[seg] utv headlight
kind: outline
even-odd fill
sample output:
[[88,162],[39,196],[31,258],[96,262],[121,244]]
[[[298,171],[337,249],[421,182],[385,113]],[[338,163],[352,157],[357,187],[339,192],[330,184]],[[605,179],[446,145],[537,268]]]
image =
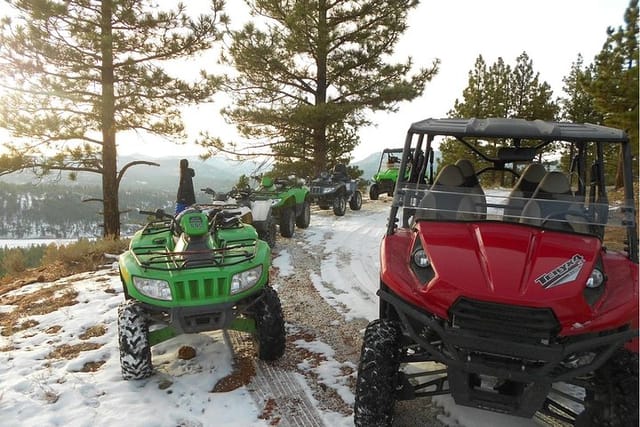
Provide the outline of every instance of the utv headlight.
[[133,285],[140,293],[144,295],[155,299],[164,300],[168,301],[172,299],[171,291],[168,282],[163,280],[142,278],[133,276]]
[[596,268],[594,268],[591,273],[590,277],[587,279],[586,283],[586,287],[591,289],[600,287],[604,282],[605,277],[603,273],[600,269]]
[[425,268],[430,266],[430,261],[426,253],[425,253],[424,249],[420,248],[413,252],[413,260],[414,262],[418,267]]
[[231,284],[231,294],[235,294],[243,291],[252,287],[257,283],[260,278],[262,274],[262,265],[253,268],[236,274],[232,277]]

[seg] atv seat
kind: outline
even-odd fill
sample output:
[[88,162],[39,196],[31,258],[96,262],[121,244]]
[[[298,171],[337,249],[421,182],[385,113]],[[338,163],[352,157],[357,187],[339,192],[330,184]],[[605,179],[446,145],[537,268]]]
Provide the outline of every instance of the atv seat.
[[415,221],[426,219],[437,220],[469,220],[474,219],[476,208],[468,188],[464,187],[464,177],[459,167],[453,164],[445,165],[438,174],[431,188],[422,199],[419,206],[415,214]]
[[466,159],[459,159],[456,163],[463,175],[464,179],[463,186],[470,189],[476,207],[475,209],[479,214],[480,219],[486,219],[486,199],[485,194],[476,175],[474,167],[470,160]]
[[587,233],[589,228],[585,220],[582,207],[573,194],[568,177],[559,171],[552,171],[545,174],[532,196],[531,200],[527,202],[522,211],[520,223],[539,226],[543,226],[554,230]]
[[545,175],[546,171],[543,165],[539,163],[532,163],[526,166],[508,197],[507,201],[507,205],[504,210],[503,216],[505,221],[517,222],[528,199],[532,197],[538,185]]
[[212,250],[207,246],[207,235],[202,235],[200,236],[185,236],[187,243],[183,252],[183,256],[185,263],[185,267],[189,268],[192,267],[198,267],[213,264],[215,258]]
[[337,180],[344,181],[350,180],[349,179],[349,177],[347,169],[345,165],[339,163],[334,166],[333,171],[333,178]]

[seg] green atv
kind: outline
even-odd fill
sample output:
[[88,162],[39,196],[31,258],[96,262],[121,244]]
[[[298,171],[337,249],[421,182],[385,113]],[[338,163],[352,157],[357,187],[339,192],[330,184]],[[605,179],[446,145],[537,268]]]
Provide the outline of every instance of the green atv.
[[255,200],[271,200],[273,214],[279,224],[280,234],[284,237],[292,237],[296,226],[302,229],[308,228],[310,223],[310,199],[309,190],[304,184],[304,180],[297,178],[293,175],[286,178],[272,178],[268,176],[258,177],[253,178],[260,181],[260,186],[254,190],[252,194]]
[[277,293],[269,284],[271,250],[266,242],[259,240],[255,228],[243,222],[238,212],[226,206],[215,205],[195,205],[174,217],[160,210],[141,213],[149,216],[149,222],[133,236],[128,250],[118,258],[125,300],[118,308],[118,331],[121,371],[124,379],[141,379],[152,375],[151,347],[180,334],[229,329],[251,333],[256,341],[258,357],[263,360],[274,360],[283,355],[285,348],[285,331],[281,304]]
[[373,175],[373,182],[369,190],[369,198],[372,200],[378,200],[379,195],[386,193],[387,195],[392,196],[397,181],[400,162],[400,157],[402,154],[402,149],[384,149],[381,155],[377,173]]
[[[369,196],[370,200],[378,200],[380,194],[386,194],[392,197],[398,177],[398,173],[400,168],[400,159],[403,152],[403,148],[395,148],[393,149],[384,149],[381,154],[380,161],[377,173],[372,176],[373,182],[369,189]],[[411,171],[408,167],[404,178],[409,179],[411,175]],[[409,157],[411,159],[413,155],[413,149]]]

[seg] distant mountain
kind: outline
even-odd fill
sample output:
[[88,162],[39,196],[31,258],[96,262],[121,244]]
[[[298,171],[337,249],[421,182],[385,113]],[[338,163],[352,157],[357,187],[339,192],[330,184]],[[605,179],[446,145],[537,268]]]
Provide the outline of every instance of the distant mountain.
[[382,152],[376,152],[359,161],[351,163],[354,165],[359,167],[364,172],[360,179],[370,180],[373,176],[378,170],[380,159]]
[[[171,193],[177,191],[179,176],[179,162],[182,156],[176,156],[157,158],[141,155],[133,156],[119,156],[119,168],[132,161],[140,160],[158,163],[160,166],[137,165],[128,169],[121,183],[121,190],[136,190],[163,191]],[[237,161],[219,157],[202,160],[196,156],[185,156],[189,161],[190,166],[195,170],[194,186],[198,201],[203,201],[206,197],[200,192],[201,188],[210,187],[217,191],[229,191],[241,175],[250,175],[266,171],[258,170],[260,163],[253,160]],[[23,172],[1,176],[0,181],[15,184],[55,183],[67,186],[80,186],[101,187],[100,175],[91,173],[79,173],[75,181],[70,181],[64,173],[60,175],[55,173],[41,181],[31,172]],[[358,166],[363,172],[362,179],[369,181],[378,170],[381,155],[382,151],[371,154],[367,157],[351,164]],[[439,152],[436,152],[436,158],[439,158]]]
[[[197,157],[186,157],[189,161],[189,166],[195,170],[194,185],[197,199],[201,188],[210,187],[217,191],[227,191],[231,189],[241,175],[250,175],[255,172],[258,167],[258,163],[253,161],[236,161],[220,158],[212,158],[203,161]],[[159,167],[142,165],[133,167],[126,173],[122,183],[124,188],[133,187],[139,189],[144,186],[155,189],[159,188],[164,189],[177,190],[179,175],[179,162],[182,157],[144,158],[138,156],[134,157],[122,156],[119,163],[123,165],[130,161],[137,160],[146,160],[158,163]]]
[[[151,161],[159,164],[160,166],[137,165],[128,169],[122,180],[121,186],[122,190],[142,190],[147,188],[151,191],[163,190],[172,192],[177,191],[179,176],[179,162],[182,157],[177,156],[171,157],[156,158],[147,156],[137,155],[133,156],[120,156],[118,163],[119,167],[136,160]],[[220,158],[212,158],[204,161],[196,157],[186,156],[190,165],[195,171],[194,186],[196,190],[196,195],[198,199],[201,188],[210,187],[218,191],[227,191],[235,184],[241,175],[251,175],[257,168],[259,163],[252,161],[236,161]],[[44,178],[43,183],[52,182],[69,186],[101,186],[100,175],[92,173],[79,173],[75,181],[68,180],[66,174],[58,175],[54,172],[51,176]],[[40,183],[33,173],[25,172],[4,175],[0,181],[15,184]]]

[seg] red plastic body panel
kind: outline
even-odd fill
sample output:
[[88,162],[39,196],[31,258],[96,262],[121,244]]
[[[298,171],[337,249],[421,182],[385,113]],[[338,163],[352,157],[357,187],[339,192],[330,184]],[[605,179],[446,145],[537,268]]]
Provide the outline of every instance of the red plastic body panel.
[[[638,266],[622,254],[605,252],[598,238],[546,230],[519,224],[491,222],[476,223],[420,221],[413,230],[401,228],[396,233],[384,237],[381,247],[381,277],[383,282],[403,299],[442,318],[448,318],[447,310],[461,296],[488,302],[534,307],[548,307],[553,310],[561,325],[560,336],[567,336],[609,330],[629,324],[638,328]],[[607,280],[604,293],[593,307],[589,305],[583,295],[585,284],[600,256],[603,262]],[[421,283],[410,268],[411,252],[415,244],[415,239],[419,239],[431,262],[436,276],[427,283]],[[541,278],[551,274],[576,257],[582,261],[581,267],[573,279],[553,287],[543,288]],[[637,349],[638,339],[628,345]]]

